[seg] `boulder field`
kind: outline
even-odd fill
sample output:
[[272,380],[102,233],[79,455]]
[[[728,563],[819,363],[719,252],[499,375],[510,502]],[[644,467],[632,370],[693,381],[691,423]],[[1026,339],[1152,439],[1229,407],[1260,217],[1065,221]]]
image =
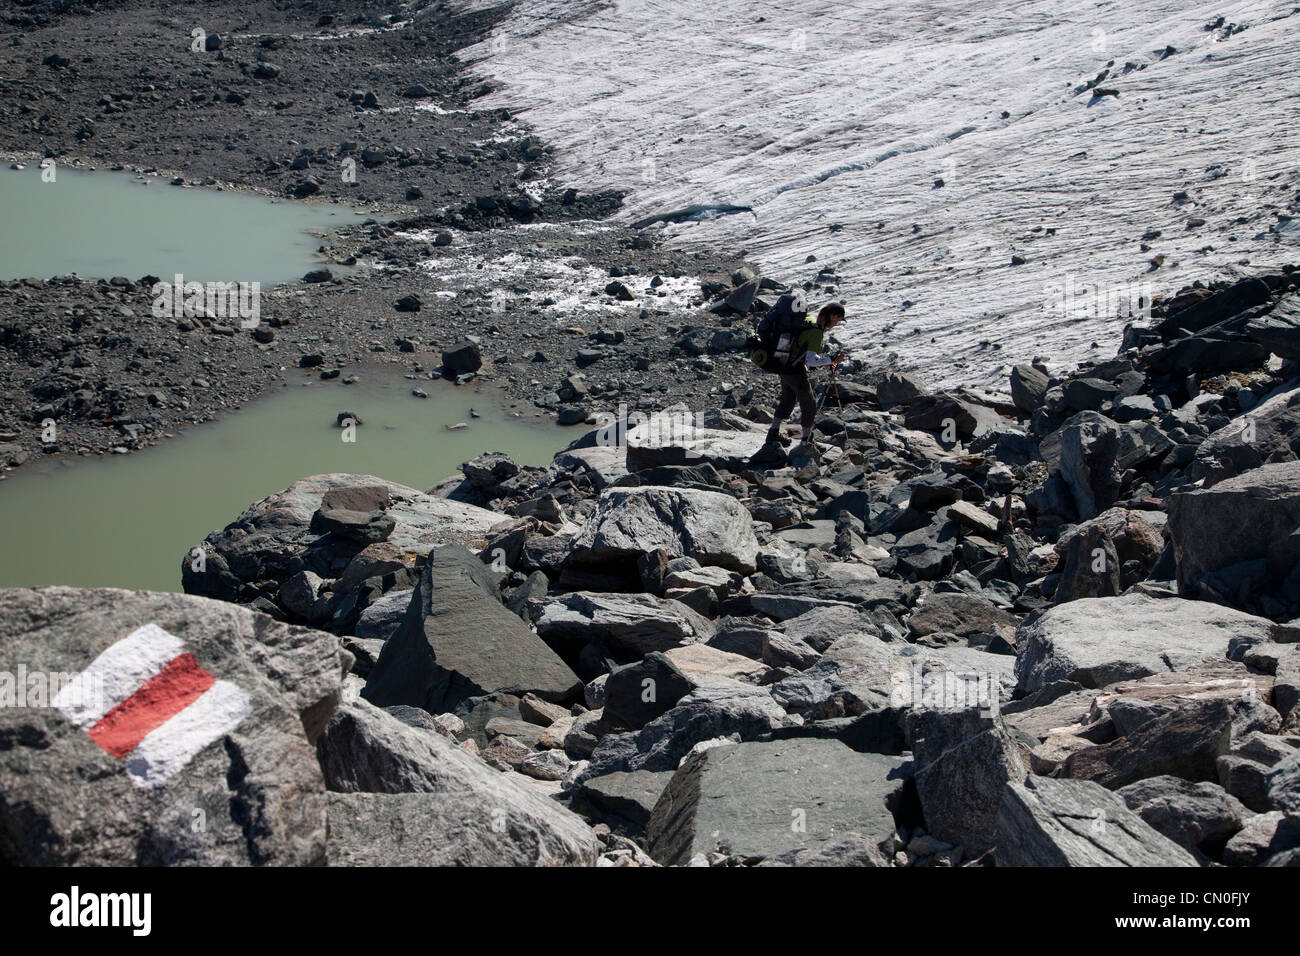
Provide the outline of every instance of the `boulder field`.
[[15,863],[411,864],[662,866],[1284,866],[1300,864],[1300,419],[1290,269],[1270,279],[1268,308],[1231,287],[1195,287],[1155,306],[1151,324],[1128,327],[1118,355],[1061,377],[1033,365],[1014,369],[1007,395],[971,390],[932,393],[916,378],[845,363],[810,444],[763,449],[763,409],[670,409],[591,431],[540,468],[485,453],[427,493],[362,474],[311,476],[253,506],[182,556],[184,595],[46,588],[0,591],[0,693],[16,698],[0,715],[0,861]]

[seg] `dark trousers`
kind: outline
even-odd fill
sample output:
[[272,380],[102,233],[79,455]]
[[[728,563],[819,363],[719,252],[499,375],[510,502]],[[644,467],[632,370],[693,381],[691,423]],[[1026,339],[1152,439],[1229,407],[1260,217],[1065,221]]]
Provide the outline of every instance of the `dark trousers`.
[[773,436],[778,434],[780,425],[790,414],[797,400],[800,408],[802,430],[806,433],[810,432],[813,426],[816,412],[816,403],[806,369],[801,369],[797,371],[780,374],[781,390],[774,412],[773,422],[768,433]]

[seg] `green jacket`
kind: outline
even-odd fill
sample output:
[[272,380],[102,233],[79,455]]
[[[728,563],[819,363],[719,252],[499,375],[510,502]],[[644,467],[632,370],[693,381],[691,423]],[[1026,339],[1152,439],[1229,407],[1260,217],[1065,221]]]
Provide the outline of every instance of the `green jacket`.
[[815,317],[808,317],[803,328],[796,336],[791,347],[791,356],[787,367],[792,371],[801,371],[806,369],[806,363],[810,354],[814,357],[813,366],[828,364],[829,360],[823,359],[819,354],[824,346],[824,330],[818,325]]

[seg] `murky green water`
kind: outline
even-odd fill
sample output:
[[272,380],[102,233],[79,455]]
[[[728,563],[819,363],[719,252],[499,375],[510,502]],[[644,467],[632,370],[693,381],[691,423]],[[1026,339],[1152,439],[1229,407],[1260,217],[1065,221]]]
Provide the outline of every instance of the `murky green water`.
[[[180,591],[180,561],[209,531],[225,526],[253,502],[285,488],[298,478],[329,472],[371,474],[423,490],[455,472],[460,463],[486,450],[504,450],[522,464],[543,464],[582,430],[560,428],[549,422],[511,419],[492,393],[430,381],[415,382],[361,370],[362,381],[352,386],[317,382],[303,386],[296,374],[285,388],[213,423],[197,426],[159,445],[132,455],[70,459],[66,465],[48,461],[18,469],[0,484],[0,586],[66,585]],[[345,443],[334,421],[346,409],[363,418],[354,443]],[[417,399],[409,393],[414,384],[429,392],[430,399]],[[467,422],[467,429],[448,431],[446,425]],[[484,417],[472,418],[471,406]]]
[[0,279],[77,274],[86,278],[158,276],[170,282],[177,272],[190,281],[260,282],[265,286],[295,280],[320,264],[315,254],[321,240],[305,231],[333,228],[360,221],[361,212],[350,207],[278,201],[228,191],[170,186],[165,179],[145,179],[124,173],[56,167],[54,182],[42,181],[42,171],[34,163],[23,170],[0,169]]

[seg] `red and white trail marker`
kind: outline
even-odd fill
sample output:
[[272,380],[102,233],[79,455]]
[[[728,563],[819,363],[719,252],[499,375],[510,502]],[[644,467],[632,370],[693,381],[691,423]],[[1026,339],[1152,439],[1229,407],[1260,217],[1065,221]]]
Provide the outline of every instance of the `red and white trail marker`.
[[235,684],[217,679],[199,665],[193,654],[184,651],[183,641],[154,624],[146,624],[106,649],[55,696],[51,703],[107,753],[125,760],[128,775],[136,786],[153,789],[163,784],[210,744],[235,728],[251,711],[251,698]]

